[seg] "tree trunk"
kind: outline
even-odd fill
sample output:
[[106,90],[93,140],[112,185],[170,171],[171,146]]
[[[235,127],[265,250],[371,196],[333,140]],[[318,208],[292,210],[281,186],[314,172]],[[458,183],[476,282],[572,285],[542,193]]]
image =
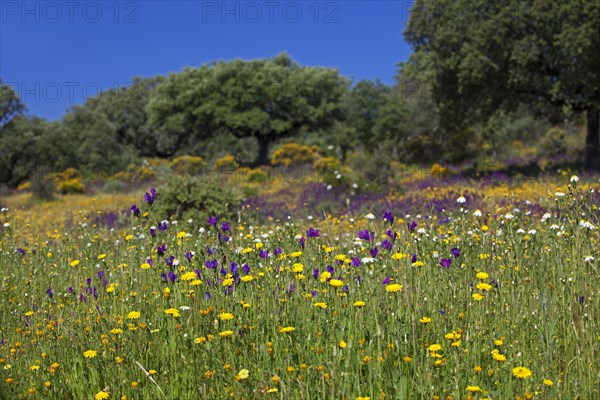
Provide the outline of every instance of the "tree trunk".
[[270,140],[267,136],[259,135],[257,138],[259,149],[258,156],[255,161],[256,166],[265,165],[269,163],[269,150]]
[[600,170],[600,109],[597,107],[593,107],[587,110],[587,131],[585,155],[585,167],[589,170]]

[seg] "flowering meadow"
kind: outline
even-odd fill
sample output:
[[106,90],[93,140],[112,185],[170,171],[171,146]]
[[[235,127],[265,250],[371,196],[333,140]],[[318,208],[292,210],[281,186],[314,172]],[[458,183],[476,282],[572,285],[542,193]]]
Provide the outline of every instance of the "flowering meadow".
[[[561,176],[550,182],[531,182],[517,190],[502,183],[487,186],[475,181],[452,182],[434,187],[416,187],[402,195],[373,195],[366,212],[349,204],[343,213],[296,214],[289,200],[284,214],[271,195],[248,199],[234,219],[214,215],[206,220],[173,220],[155,211],[162,198],[160,187],[132,194],[99,196],[95,201],[86,195],[66,196],[50,203],[20,209],[14,201],[1,211],[0,364],[0,399],[225,399],[600,399],[600,272],[598,177]],[[311,197],[298,200],[310,207]]]

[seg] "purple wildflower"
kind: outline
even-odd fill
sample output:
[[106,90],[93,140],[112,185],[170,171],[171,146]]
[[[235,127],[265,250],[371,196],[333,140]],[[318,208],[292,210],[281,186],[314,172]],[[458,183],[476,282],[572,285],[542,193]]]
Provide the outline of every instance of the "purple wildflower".
[[357,281],[359,285],[362,284],[362,279],[360,275],[357,277]]
[[219,264],[217,260],[215,259],[211,260],[206,260],[205,264],[206,268],[211,269],[216,269]]
[[274,254],[276,255],[280,255],[282,252],[282,250],[279,246],[276,250],[275,248]]
[[169,271],[167,275],[168,277],[171,282],[171,283],[175,282],[176,278],[177,278],[177,276],[173,271]]
[[352,266],[357,267],[361,265],[361,262],[358,256],[354,256],[356,257],[352,258],[351,263]]
[[314,299],[317,295],[317,290],[313,290],[311,293],[311,294]]
[[139,217],[141,213],[140,209],[135,205],[137,204],[133,204],[131,207],[132,214],[136,217]]
[[313,275],[314,279],[317,279],[319,275],[319,269],[317,268],[316,267],[313,271]]
[[333,266],[329,265],[326,267],[326,271],[332,275],[335,274],[335,268]]
[[398,235],[398,234],[390,229],[386,231],[386,235],[392,239],[394,242]]
[[214,216],[209,216],[208,219],[208,224],[215,226],[218,222],[218,217]]
[[393,224],[394,220],[394,216],[392,215],[391,211],[385,211],[383,216],[384,220],[388,221],[391,224]]
[[194,255],[194,253],[190,251],[187,251],[185,255],[185,257],[190,264],[192,259],[192,258]]
[[374,236],[374,234],[370,232],[369,231],[369,230],[358,231],[358,237],[363,240],[369,241],[373,240]]
[[165,245],[164,243],[157,247],[157,252],[159,256],[163,256],[166,250],[166,243]]
[[383,248],[389,251],[393,248],[393,244],[386,239],[385,238],[381,244]]
[[378,256],[379,252],[378,247],[376,246],[370,250],[370,253],[371,257],[376,258]]
[[221,225],[221,230],[224,232],[230,231],[230,226],[227,222],[223,222]]
[[175,257],[172,255],[165,259],[166,264],[170,267],[173,267],[174,265],[174,263]]
[[289,294],[293,294],[295,287],[293,283],[290,283],[288,291],[289,291]]
[[233,262],[231,262],[230,265],[230,270],[233,275],[234,273],[234,275],[238,273],[238,267],[237,263]]
[[308,238],[315,238],[320,236],[320,234],[319,229],[315,229],[311,227],[306,232]]
[[386,276],[386,278],[382,281],[382,285],[386,285],[390,283],[391,279],[391,277],[390,276]]
[[210,300],[211,296],[209,292],[206,292],[205,294],[205,298],[206,300]]
[[450,267],[452,260],[449,258],[442,258],[440,262],[440,265],[446,269]]
[[167,221],[163,221],[159,224],[158,229],[158,230],[162,232],[162,231],[166,231],[168,228],[168,223]]
[[25,255],[25,253],[26,253],[24,249],[20,248],[18,248],[17,250],[17,254],[18,253],[21,255]]
[[259,252],[259,257],[265,259],[269,257],[269,253],[268,250],[260,249]]
[[412,254],[411,257],[411,263],[413,263],[417,262],[417,256],[416,254]]
[[149,232],[152,238],[154,238],[156,235],[156,227],[153,226],[149,228]]
[[300,237],[299,242],[301,249],[304,249],[305,247],[305,241],[304,237]]
[[153,262],[152,258],[148,257],[146,260],[146,261],[151,267],[153,266]]
[[250,267],[246,262],[242,267],[243,270],[245,274],[249,274],[250,272]]
[[53,294],[51,288],[48,288],[46,292],[49,297],[52,298],[53,296]]
[[456,258],[458,258],[460,255],[461,254],[459,249],[457,248],[452,248],[450,251],[452,255]]
[[144,196],[144,201],[150,205],[152,205],[156,199],[157,195],[155,188],[151,188],[151,189],[150,193],[146,192]]
[[413,220],[409,223],[407,223],[407,226],[409,230],[409,232],[413,232],[417,226],[417,225],[416,221]]

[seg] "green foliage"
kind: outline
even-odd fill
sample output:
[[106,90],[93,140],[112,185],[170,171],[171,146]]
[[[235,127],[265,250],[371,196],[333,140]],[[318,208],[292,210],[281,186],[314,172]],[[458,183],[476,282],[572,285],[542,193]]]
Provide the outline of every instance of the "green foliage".
[[197,156],[183,155],[185,156],[180,156],[172,160],[170,164],[171,169],[177,173],[180,174],[198,175],[202,173],[205,163],[202,157]]
[[230,219],[234,217],[240,205],[241,199],[231,190],[218,182],[214,182],[188,176],[175,176],[164,186],[157,188],[160,198],[155,207],[155,213],[162,218],[187,219],[191,218],[197,221],[205,222],[209,216],[216,216],[226,219]]
[[171,132],[168,145],[184,148],[204,139],[226,133],[241,138],[251,137],[256,139],[258,146],[257,164],[267,164],[270,143],[277,139],[296,134],[304,130],[322,128],[332,124],[340,113],[339,99],[346,89],[347,83],[336,70],[300,66],[284,53],[267,60],[219,62],[197,68],[187,68],[179,74],[172,74],[153,92],[149,105],[151,123],[160,129]]
[[56,184],[57,190],[63,194],[78,194],[85,193],[85,187],[83,183],[78,179],[68,179],[70,180],[61,181]]
[[42,201],[50,201],[54,199],[54,194],[56,190],[56,183],[49,174],[37,173],[32,176],[31,183],[31,188],[32,194],[34,199]]
[[[506,0],[491,2],[483,0],[416,0],[412,8],[405,36],[416,52],[411,57],[415,64],[429,66],[429,80],[439,111],[442,127],[448,131],[456,131],[487,121],[495,115],[516,111],[522,105],[526,105],[533,113],[558,120],[565,116],[570,117],[578,113],[587,112],[588,124],[588,136],[586,140],[586,163],[588,167],[600,168],[599,110],[600,106],[600,75],[597,71],[600,60],[600,28],[597,22],[600,18],[600,2],[593,0],[574,0],[544,3],[536,2],[523,3]],[[430,16],[435,9],[435,17]]]
[[320,150],[315,146],[309,146],[297,143],[287,143],[284,144],[274,151],[271,161],[272,165],[282,165],[287,167],[293,164],[311,163],[319,156]]

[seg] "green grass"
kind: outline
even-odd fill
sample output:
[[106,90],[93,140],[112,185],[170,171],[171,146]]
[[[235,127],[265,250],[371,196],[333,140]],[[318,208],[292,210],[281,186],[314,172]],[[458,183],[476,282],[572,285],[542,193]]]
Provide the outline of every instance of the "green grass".
[[[0,393],[2,398],[61,399],[92,399],[105,387],[110,399],[219,399],[223,398],[324,399],[378,399],[479,398],[501,399],[528,398],[590,399],[600,397],[600,278],[598,230],[580,225],[580,219],[597,218],[598,212],[588,194],[575,189],[562,198],[549,199],[547,206],[556,212],[546,221],[525,209],[482,210],[482,217],[472,211],[448,210],[449,224],[423,215],[411,234],[405,224],[413,219],[398,215],[392,226],[381,218],[348,218],[258,226],[231,222],[230,242],[219,241],[219,226],[181,221],[152,238],[148,228],[163,219],[159,214],[132,219],[129,228],[114,231],[77,223],[68,234],[48,242],[28,234],[26,225],[5,227],[1,245],[0,264],[3,272],[0,293]],[[223,287],[222,267],[229,271],[231,262],[237,263],[241,277],[251,275],[254,279]],[[164,259],[172,255],[178,260],[176,282],[164,282],[161,274],[170,271]],[[391,251],[383,249],[381,243],[390,227],[399,234]],[[335,268],[332,278],[342,279],[342,287],[335,287],[322,275],[328,265]],[[369,251],[377,245],[379,253],[373,260],[354,267],[349,260],[370,258]],[[533,371],[529,378],[516,378],[512,369],[523,366]],[[358,230],[374,232],[374,241],[357,240]],[[387,277],[403,289],[391,293],[383,282]],[[306,238],[309,225],[321,230],[319,238]],[[184,281],[185,273],[196,270],[203,276]],[[205,267],[205,260],[218,260],[216,270]],[[440,265],[441,257],[453,259],[448,269]],[[151,269],[141,269],[148,256],[154,260]],[[155,249],[164,242],[167,250],[161,258]],[[258,240],[270,258],[260,258]],[[506,356],[506,361],[495,361],[492,352]],[[461,249],[458,259],[450,255],[451,248]],[[92,359],[83,355],[88,349],[98,352]],[[231,320],[221,320],[220,313],[233,313]],[[196,252],[190,264],[185,257],[187,251]],[[301,249],[297,235],[305,236],[305,248]],[[127,318],[132,310],[141,313],[138,319]],[[467,392],[467,386],[478,386],[482,392]],[[303,273],[293,272],[294,264],[302,264]],[[4,213],[2,223],[11,222],[11,213]],[[423,265],[410,262],[413,253]],[[242,267],[246,262],[251,269],[247,275]],[[488,277],[477,278],[477,272],[486,272]],[[178,316],[164,312],[176,308]],[[442,350],[429,351],[437,343]],[[475,301],[474,293],[485,297]]]

